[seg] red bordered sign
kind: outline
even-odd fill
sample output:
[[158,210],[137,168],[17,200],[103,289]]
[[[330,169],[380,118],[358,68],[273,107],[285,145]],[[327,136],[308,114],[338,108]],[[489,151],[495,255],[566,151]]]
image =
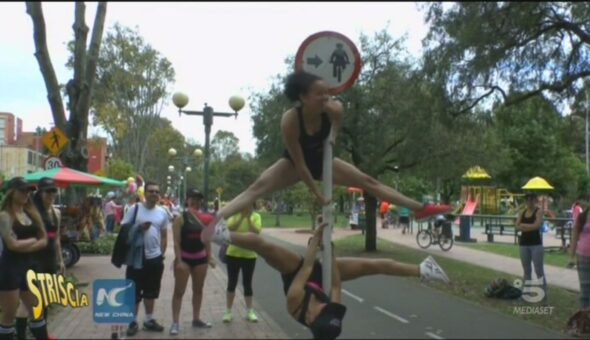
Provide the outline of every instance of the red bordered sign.
[[358,50],[352,41],[345,36],[339,33],[331,31],[323,31],[314,34],[305,39],[299,48],[296,55],[295,62],[295,67],[297,71],[304,71],[320,77],[328,84],[332,94],[340,93],[351,87],[357,79],[361,69],[361,58]]

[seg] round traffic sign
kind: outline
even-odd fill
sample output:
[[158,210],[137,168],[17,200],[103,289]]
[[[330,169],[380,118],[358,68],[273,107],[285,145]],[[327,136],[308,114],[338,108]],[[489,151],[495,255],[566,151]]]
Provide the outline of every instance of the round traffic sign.
[[63,167],[63,165],[61,161],[58,157],[48,157],[44,162],[44,166],[45,170],[47,170],[55,168],[59,168]]
[[320,77],[329,84],[330,90],[333,94],[341,93],[352,86],[356,80],[360,72],[361,66],[361,60],[359,52],[353,42],[345,36],[339,33],[331,31],[323,31],[314,34],[305,39],[299,48],[296,55],[295,62],[295,67],[297,71],[304,71]]

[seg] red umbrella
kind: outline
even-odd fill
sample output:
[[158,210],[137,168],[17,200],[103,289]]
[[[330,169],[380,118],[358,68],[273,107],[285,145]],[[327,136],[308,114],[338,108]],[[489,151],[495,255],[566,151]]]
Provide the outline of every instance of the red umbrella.
[[354,187],[348,187],[347,192],[350,193],[361,193],[363,192],[362,189]]
[[24,176],[25,180],[30,183],[37,183],[41,178],[46,177],[53,179],[58,187],[65,188],[71,185],[107,186],[118,186],[122,187],[127,185],[126,181],[121,181],[94,175],[69,168],[63,167],[61,168],[54,168],[49,170],[28,174]]

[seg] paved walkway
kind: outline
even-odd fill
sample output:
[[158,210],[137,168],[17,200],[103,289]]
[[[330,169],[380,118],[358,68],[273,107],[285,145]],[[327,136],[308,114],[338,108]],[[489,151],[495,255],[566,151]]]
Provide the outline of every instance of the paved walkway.
[[[170,266],[173,258],[172,239],[170,236],[166,255],[165,268],[160,297],[157,301],[154,316],[166,329],[161,333],[150,333],[142,330],[134,337],[138,339],[183,338],[256,338],[277,339],[287,337],[274,320],[263,311],[257,308],[256,297],[253,304],[258,313],[259,322],[255,324],[245,322],[245,306],[242,296],[241,285],[238,285],[236,299],[234,303],[234,321],[229,324],[222,324],[221,319],[225,306],[225,289],[227,281],[226,273],[223,266],[218,266],[214,269],[209,268],[204,290],[204,297],[201,310],[201,319],[214,323],[211,329],[195,329],[191,327],[192,313],[190,284],[185,294],[181,314],[181,333],[177,336],[170,336],[168,332],[171,322],[171,303],[174,279]],[[111,326],[107,324],[96,324],[92,319],[92,304],[88,307],[77,309],[65,308],[50,318],[49,326],[50,334],[60,339],[75,338],[98,339],[110,338]],[[443,252],[439,247],[431,247],[423,251],[433,254],[475,264],[517,276],[522,275],[521,260],[469,248],[458,243],[448,252]],[[124,278],[124,270],[115,268],[110,262],[110,256],[82,256],[79,262],[69,270],[83,283],[89,283],[83,290],[92,301],[92,285],[93,279]],[[576,270],[544,265],[549,284],[579,291],[578,279]],[[305,247],[311,234],[297,229],[269,228],[264,230],[263,234]],[[415,249],[420,249],[415,242],[415,234],[401,235],[401,229],[378,229],[378,237],[399,244]],[[357,230],[335,229],[334,240],[361,233]],[[485,236],[476,230],[471,236],[481,242],[485,242]],[[546,244],[551,245],[553,236],[545,236]],[[144,311],[141,306],[138,320],[143,321]],[[495,238],[500,241],[511,242],[510,236],[507,240]]]
[[[488,268],[516,276],[522,276],[522,267],[520,259],[499,255],[488,252],[473,249],[461,244],[461,242],[456,242],[451,250],[447,252],[443,251],[438,247],[430,247],[426,249],[420,249],[416,242],[416,237],[417,227],[415,226],[413,234],[402,234],[400,228],[392,229],[386,229],[378,228],[377,233],[379,238],[415,249],[421,250],[434,255],[450,258]],[[575,291],[579,291],[579,281],[576,269],[562,268],[550,265],[544,266],[548,284],[564,288]],[[306,246],[309,234],[296,233],[295,229],[271,228],[263,230],[264,232],[274,237],[304,246]],[[342,229],[336,228],[333,237],[335,240],[349,235],[360,234],[359,230]],[[548,234],[544,238],[545,245],[549,246],[561,243],[552,234]],[[486,242],[486,236],[476,229],[472,232],[471,237],[478,239],[478,243]],[[513,236],[496,236],[494,241],[509,242],[513,242]],[[458,234],[457,228],[455,227],[456,234]]]
[[[257,312],[259,320],[256,324],[245,321],[246,311],[241,284],[238,286],[233,308],[234,318],[233,322],[225,324],[221,321],[226,302],[226,292],[227,278],[224,266],[218,266],[214,269],[209,268],[204,288],[204,295],[201,310],[201,319],[212,323],[213,327],[209,329],[196,329],[191,326],[192,318],[191,291],[189,283],[183,299],[183,303],[181,311],[181,330],[178,336],[169,336],[169,329],[172,322],[171,303],[174,284],[174,276],[170,268],[173,258],[172,237],[169,237],[160,297],[156,302],[154,316],[165,328],[164,332],[158,333],[141,331],[141,323],[144,317],[144,309],[141,303],[139,312],[140,330],[133,338],[144,339],[180,338],[185,339],[210,339],[214,338],[225,339],[269,339],[288,338],[285,334],[269,315],[258,308],[254,300],[254,307]],[[78,263],[68,270],[75,275],[80,282],[89,284],[82,289],[88,296],[91,306],[78,309],[64,308],[54,316],[49,318],[49,333],[59,339],[103,339],[111,337],[111,325],[94,323],[92,313],[92,282],[96,279],[124,278],[124,268],[118,269],[110,263],[110,256],[82,256]],[[121,338],[126,338],[123,330]]]

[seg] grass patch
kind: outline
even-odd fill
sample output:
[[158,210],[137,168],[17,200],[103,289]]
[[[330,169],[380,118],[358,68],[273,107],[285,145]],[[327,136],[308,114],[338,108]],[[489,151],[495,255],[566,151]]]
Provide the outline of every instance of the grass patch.
[[[527,306],[541,306],[537,304],[529,304],[523,301],[491,299],[484,296],[484,289],[491,281],[497,278],[505,278],[510,282],[519,277],[463,262],[433,255],[437,261],[443,268],[452,281],[450,285],[439,283],[431,283],[432,287],[463,299],[480,306],[498,311],[506,315],[531,322],[556,331],[563,332],[568,319],[578,308],[578,292],[573,292],[562,288],[549,285],[548,292],[548,306],[553,307],[552,315],[514,314],[514,307]],[[377,252],[364,252],[364,235],[354,235],[335,241],[336,252],[338,256],[353,256],[379,258],[392,258],[398,261],[413,264],[418,264],[428,255],[427,253],[383,240],[378,238]]]
[[[285,214],[281,214],[279,219],[280,225],[276,225],[277,216],[275,214],[267,212],[258,212],[261,216],[263,225],[265,227],[295,228],[306,228],[311,229],[311,224],[312,222],[309,214],[305,213],[300,215],[296,214],[289,215]],[[336,215],[336,222],[334,227],[341,228],[350,228],[348,223],[349,219],[347,214],[340,213]]]
[[[489,252],[496,254],[515,258],[520,260],[519,246],[514,244],[492,243],[463,243],[460,245],[472,248],[478,250]],[[546,251],[544,255],[544,263],[550,265],[561,267],[565,267],[569,261],[569,256],[566,252],[558,251]]]
[[111,253],[117,236],[110,234],[112,235],[104,236],[93,242],[79,242],[76,244],[80,250],[81,255],[82,254],[109,255],[112,254]]

